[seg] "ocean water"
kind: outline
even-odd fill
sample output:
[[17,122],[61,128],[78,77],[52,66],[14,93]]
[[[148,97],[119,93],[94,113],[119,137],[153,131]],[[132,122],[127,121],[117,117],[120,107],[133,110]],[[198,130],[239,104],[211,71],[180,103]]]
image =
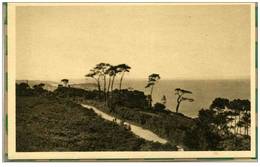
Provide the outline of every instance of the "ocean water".
[[[160,102],[163,96],[165,95],[167,100],[166,105],[167,108],[175,112],[177,95],[176,97],[174,90],[177,88],[188,90],[192,92],[192,94],[188,94],[183,97],[189,97],[194,99],[194,102],[183,101],[180,105],[179,111],[185,115],[192,117],[197,117],[199,110],[203,108],[205,109],[209,107],[213,100],[218,97],[227,98],[231,100],[239,98],[242,99],[250,99],[250,80],[161,80],[154,86],[153,97],[153,103]],[[147,82],[146,80],[124,80],[122,87],[125,88],[131,88],[145,92],[145,94],[149,94],[150,90],[149,88],[147,89],[144,88]],[[114,85],[117,87],[117,84]]]
[[[237,99],[250,99],[250,80],[195,80],[167,80],[163,79],[158,81],[154,87],[153,95],[153,103],[160,102],[163,96],[165,95],[167,100],[166,107],[175,113],[177,95],[174,94],[176,88],[179,88],[191,91],[193,93],[183,96],[195,99],[193,102],[184,101],[180,104],[179,111],[180,112],[190,117],[197,117],[199,110],[203,108],[205,109],[209,107],[213,100],[218,97],[227,98],[230,100]],[[130,88],[142,91],[146,94],[150,94],[150,88],[145,89],[146,83],[147,85],[147,80],[143,79],[125,79],[122,84],[122,88]],[[96,83],[92,80],[77,80],[71,83],[77,84],[72,87],[79,87],[85,89],[96,89],[96,87],[89,83]],[[41,83],[45,83],[47,89],[52,91],[57,88],[58,82],[40,81],[29,81],[29,85],[33,86],[33,85]],[[118,77],[115,82],[114,89],[119,87],[119,81]],[[17,81],[18,83],[24,81]]]

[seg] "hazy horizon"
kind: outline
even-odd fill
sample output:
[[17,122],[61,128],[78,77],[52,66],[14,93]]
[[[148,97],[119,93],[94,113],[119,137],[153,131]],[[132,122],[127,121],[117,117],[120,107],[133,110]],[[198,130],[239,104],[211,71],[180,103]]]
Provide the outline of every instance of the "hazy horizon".
[[150,73],[159,73],[163,79],[223,79],[250,78],[250,29],[251,25],[250,10],[250,5],[172,5],[130,5],[97,5],[75,6],[17,6],[16,13],[16,79],[20,80],[25,78],[33,80],[59,80],[65,78],[72,78],[83,79],[90,69],[100,62],[105,62],[113,65],[125,63],[133,68],[126,74],[125,78],[147,78]]
[[[224,80],[231,81],[250,81],[250,78],[223,78],[217,79],[219,78],[209,79],[204,79],[198,78],[194,79],[176,78],[164,78],[166,79],[161,79],[157,82],[166,81],[208,81],[226,81]],[[91,78],[86,79],[82,78],[66,78],[67,79],[68,79],[70,83],[95,83],[97,82],[93,79]],[[27,81],[25,80],[32,81],[36,81],[51,82],[55,82],[57,83],[61,82],[61,79],[59,80],[54,80],[32,79],[16,79],[16,81]],[[136,80],[143,81],[147,81],[147,78],[124,78],[123,82],[131,81]],[[115,81],[115,82],[119,82],[119,77],[117,77]],[[61,78],[63,79],[65,79],[65,78]]]

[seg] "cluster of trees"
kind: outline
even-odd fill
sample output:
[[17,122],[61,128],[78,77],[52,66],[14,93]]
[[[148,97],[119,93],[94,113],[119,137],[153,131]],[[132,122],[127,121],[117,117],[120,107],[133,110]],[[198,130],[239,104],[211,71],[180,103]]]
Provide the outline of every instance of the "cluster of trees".
[[35,95],[42,96],[46,96],[50,94],[52,92],[50,92],[45,89],[44,88],[45,84],[42,83],[31,86],[33,87],[31,88],[28,83],[25,83],[23,82],[19,84],[16,84],[16,95],[21,96],[31,96]]
[[[112,113],[123,119],[135,122],[161,136],[166,138],[172,143],[180,143],[184,145],[189,149],[194,150],[250,150],[250,134],[249,130],[251,122],[250,117],[250,101],[237,99],[231,101],[224,98],[216,98],[212,103],[208,109],[203,109],[199,111],[198,118],[192,119],[179,114],[174,114],[166,109],[165,110],[166,97],[162,97],[162,103],[155,103],[153,107],[149,109],[149,102],[143,92],[139,91],[130,91],[126,89],[115,89],[113,92],[113,99],[118,103],[114,103]],[[39,84],[35,85],[31,88],[27,83],[16,84],[16,94],[22,96],[34,96],[34,95],[42,97],[50,94],[54,97],[61,97],[73,99],[78,97],[84,99],[99,99],[99,94],[104,92],[100,90],[89,91],[82,89],[62,86],[57,88],[54,92],[49,92],[44,89],[44,84]],[[192,92],[178,88],[174,90],[177,96],[176,113],[182,101],[193,101],[193,99],[184,96],[187,94],[191,94]],[[155,83],[146,88],[154,89],[153,87],[160,77],[156,76],[156,79],[150,79],[150,83]],[[155,114],[146,111],[154,112]]]
[[[94,79],[96,81],[98,90],[99,91],[100,99],[102,96],[102,91],[103,93],[103,97],[107,100],[109,96],[109,92],[112,92],[114,89],[115,78],[118,76],[120,76],[119,86],[119,90],[123,89],[122,88],[123,79],[125,74],[125,73],[130,71],[131,67],[126,64],[112,65],[108,63],[100,63],[95,66],[95,67],[91,69],[89,73],[85,75],[85,77],[89,77]],[[102,84],[103,82],[103,86]]]
[[[89,77],[94,79],[96,81],[100,99],[105,99],[105,100],[110,108],[114,103],[120,103],[121,99],[120,98],[114,99],[115,94],[113,93],[114,89],[115,77],[120,76],[118,91],[119,89],[119,96],[122,89],[122,83],[126,72],[130,72],[131,67],[126,64],[112,65],[108,63],[100,63],[95,66],[95,67],[91,69],[89,73],[85,75],[85,77]],[[159,80],[161,79],[160,75],[156,73],[153,73],[148,76],[147,86],[146,84],[145,88],[150,89],[150,93],[148,94],[146,98],[147,103],[144,103],[148,106],[141,106],[144,108],[148,108],[152,109],[153,105],[152,101],[153,102],[152,98],[154,87]],[[176,112],[180,111],[179,110],[179,107],[182,101],[187,101],[191,102],[195,100],[194,99],[185,97],[182,96],[185,94],[192,94],[192,92],[182,89],[178,88],[174,90],[177,97],[177,101]],[[156,103],[156,106],[153,106],[157,109],[159,106],[159,110],[162,111],[165,109],[166,98],[164,95],[165,101],[162,105],[162,103]]]
[[[60,97],[73,99],[76,98],[105,101],[106,107],[109,111],[123,119],[135,122],[149,129],[172,142],[180,142],[192,150],[250,150],[250,133],[249,129],[251,124],[250,101],[246,100],[236,99],[231,101],[224,98],[216,98],[209,107],[208,109],[200,109],[198,118],[190,119],[181,114],[174,114],[165,107],[167,99],[164,95],[161,103],[158,102],[153,105],[153,94],[154,86],[158,83],[161,78],[159,74],[153,73],[148,76],[148,80],[145,88],[150,90],[147,96],[143,92],[135,90],[122,89],[122,85],[125,73],[130,71],[131,67],[126,64],[113,65],[106,63],[99,63],[85,76],[92,78],[97,82],[97,90],[89,91],[83,89],[70,87],[68,79],[62,79],[61,83],[54,92],[50,92],[44,89],[45,84],[41,83],[31,87],[26,83],[16,84],[16,92],[18,96],[41,96],[52,95],[55,97]],[[187,96],[192,94],[192,91],[176,88],[175,91],[177,105],[176,106],[176,113],[178,113],[181,104],[186,101],[191,103],[195,100]],[[119,83],[117,88],[114,87],[117,77],[119,77]]]
[[[196,124],[190,130],[186,132],[185,143],[188,147],[197,150],[250,150],[250,142],[249,129],[251,121],[250,118],[250,101],[237,99],[230,101],[224,98],[216,98],[212,103],[208,109],[203,109],[199,111],[199,115],[196,120]],[[196,140],[193,139],[196,138]]]
[[148,103],[147,98],[146,100],[146,96],[143,91],[134,90],[130,91],[126,89],[122,89],[121,91],[119,90],[114,90],[113,93],[113,103],[112,101],[113,106],[118,105],[127,107],[132,108],[139,108],[145,110],[147,109]]
[[[145,88],[150,88],[150,94],[147,96],[149,108],[152,108],[152,99],[153,89],[155,85],[161,78],[159,74],[154,73],[148,76],[147,86],[146,84]],[[186,101],[193,102],[194,100],[195,99],[184,97],[183,96],[183,95],[188,94],[192,94],[192,92],[190,91],[178,88],[176,88],[175,91],[175,95],[177,95],[177,102],[176,109],[176,113],[178,113],[179,109],[179,107],[182,101]],[[153,107],[155,111],[164,111],[166,102],[166,98],[165,94],[162,98],[162,103],[155,103],[154,107]]]
[[70,98],[74,99],[78,98],[87,99],[94,99],[92,100],[98,99],[98,91],[96,90],[91,91],[87,91],[83,89],[70,87],[66,87],[60,86],[62,87],[59,87],[53,91],[53,94],[58,97],[63,98]]
[[[222,120],[223,121],[218,124],[224,124],[223,129],[222,127],[223,130],[228,129],[225,131],[232,131],[232,133],[242,135],[248,135],[251,120],[250,119],[251,116],[250,111],[250,101],[248,100],[235,99],[232,101],[227,100],[229,99],[221,98],[216,98],[213,102],[210,107],[210,110],[212,110],[219,116],[218,120]],[[242,134],[242,129],[244,129],[243,133]]]

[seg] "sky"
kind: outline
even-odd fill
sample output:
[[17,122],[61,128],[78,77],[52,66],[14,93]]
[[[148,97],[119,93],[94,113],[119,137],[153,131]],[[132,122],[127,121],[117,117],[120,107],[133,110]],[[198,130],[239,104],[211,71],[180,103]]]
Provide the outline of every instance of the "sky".
[[129,78],[145,78],[152,73],[159,73],[162,79],[237,79],[250,77],[250,19],[250,5],[165,5],[160,4],[154,5],[141,4],[137,5],[118,5],[113,4],[107,5],[98,4],[83,6],[20,6],[16,8],[16,79],[43,80],[59,80],[65,78],[72,79],[83,79],[90,69],[100,62],[105,62],[113,65],[125,63],[131,66],[131,72],[125,76]]

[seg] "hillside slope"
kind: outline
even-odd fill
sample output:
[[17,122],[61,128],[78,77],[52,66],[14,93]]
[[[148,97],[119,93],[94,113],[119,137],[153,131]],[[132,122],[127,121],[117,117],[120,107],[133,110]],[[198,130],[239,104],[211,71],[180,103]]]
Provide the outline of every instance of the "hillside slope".
[[18,152],[31,151],[118,151],[161,150],[176,150],[176,148],[168,144],[164,145],[157,143],[147,141],[136,136],[131,132],[123,127],[103,119],[90,110],[84,108],[68,100],[63,99],[59,99],[54,96],[46,97],[42,97],[16,96],[16,143]]

